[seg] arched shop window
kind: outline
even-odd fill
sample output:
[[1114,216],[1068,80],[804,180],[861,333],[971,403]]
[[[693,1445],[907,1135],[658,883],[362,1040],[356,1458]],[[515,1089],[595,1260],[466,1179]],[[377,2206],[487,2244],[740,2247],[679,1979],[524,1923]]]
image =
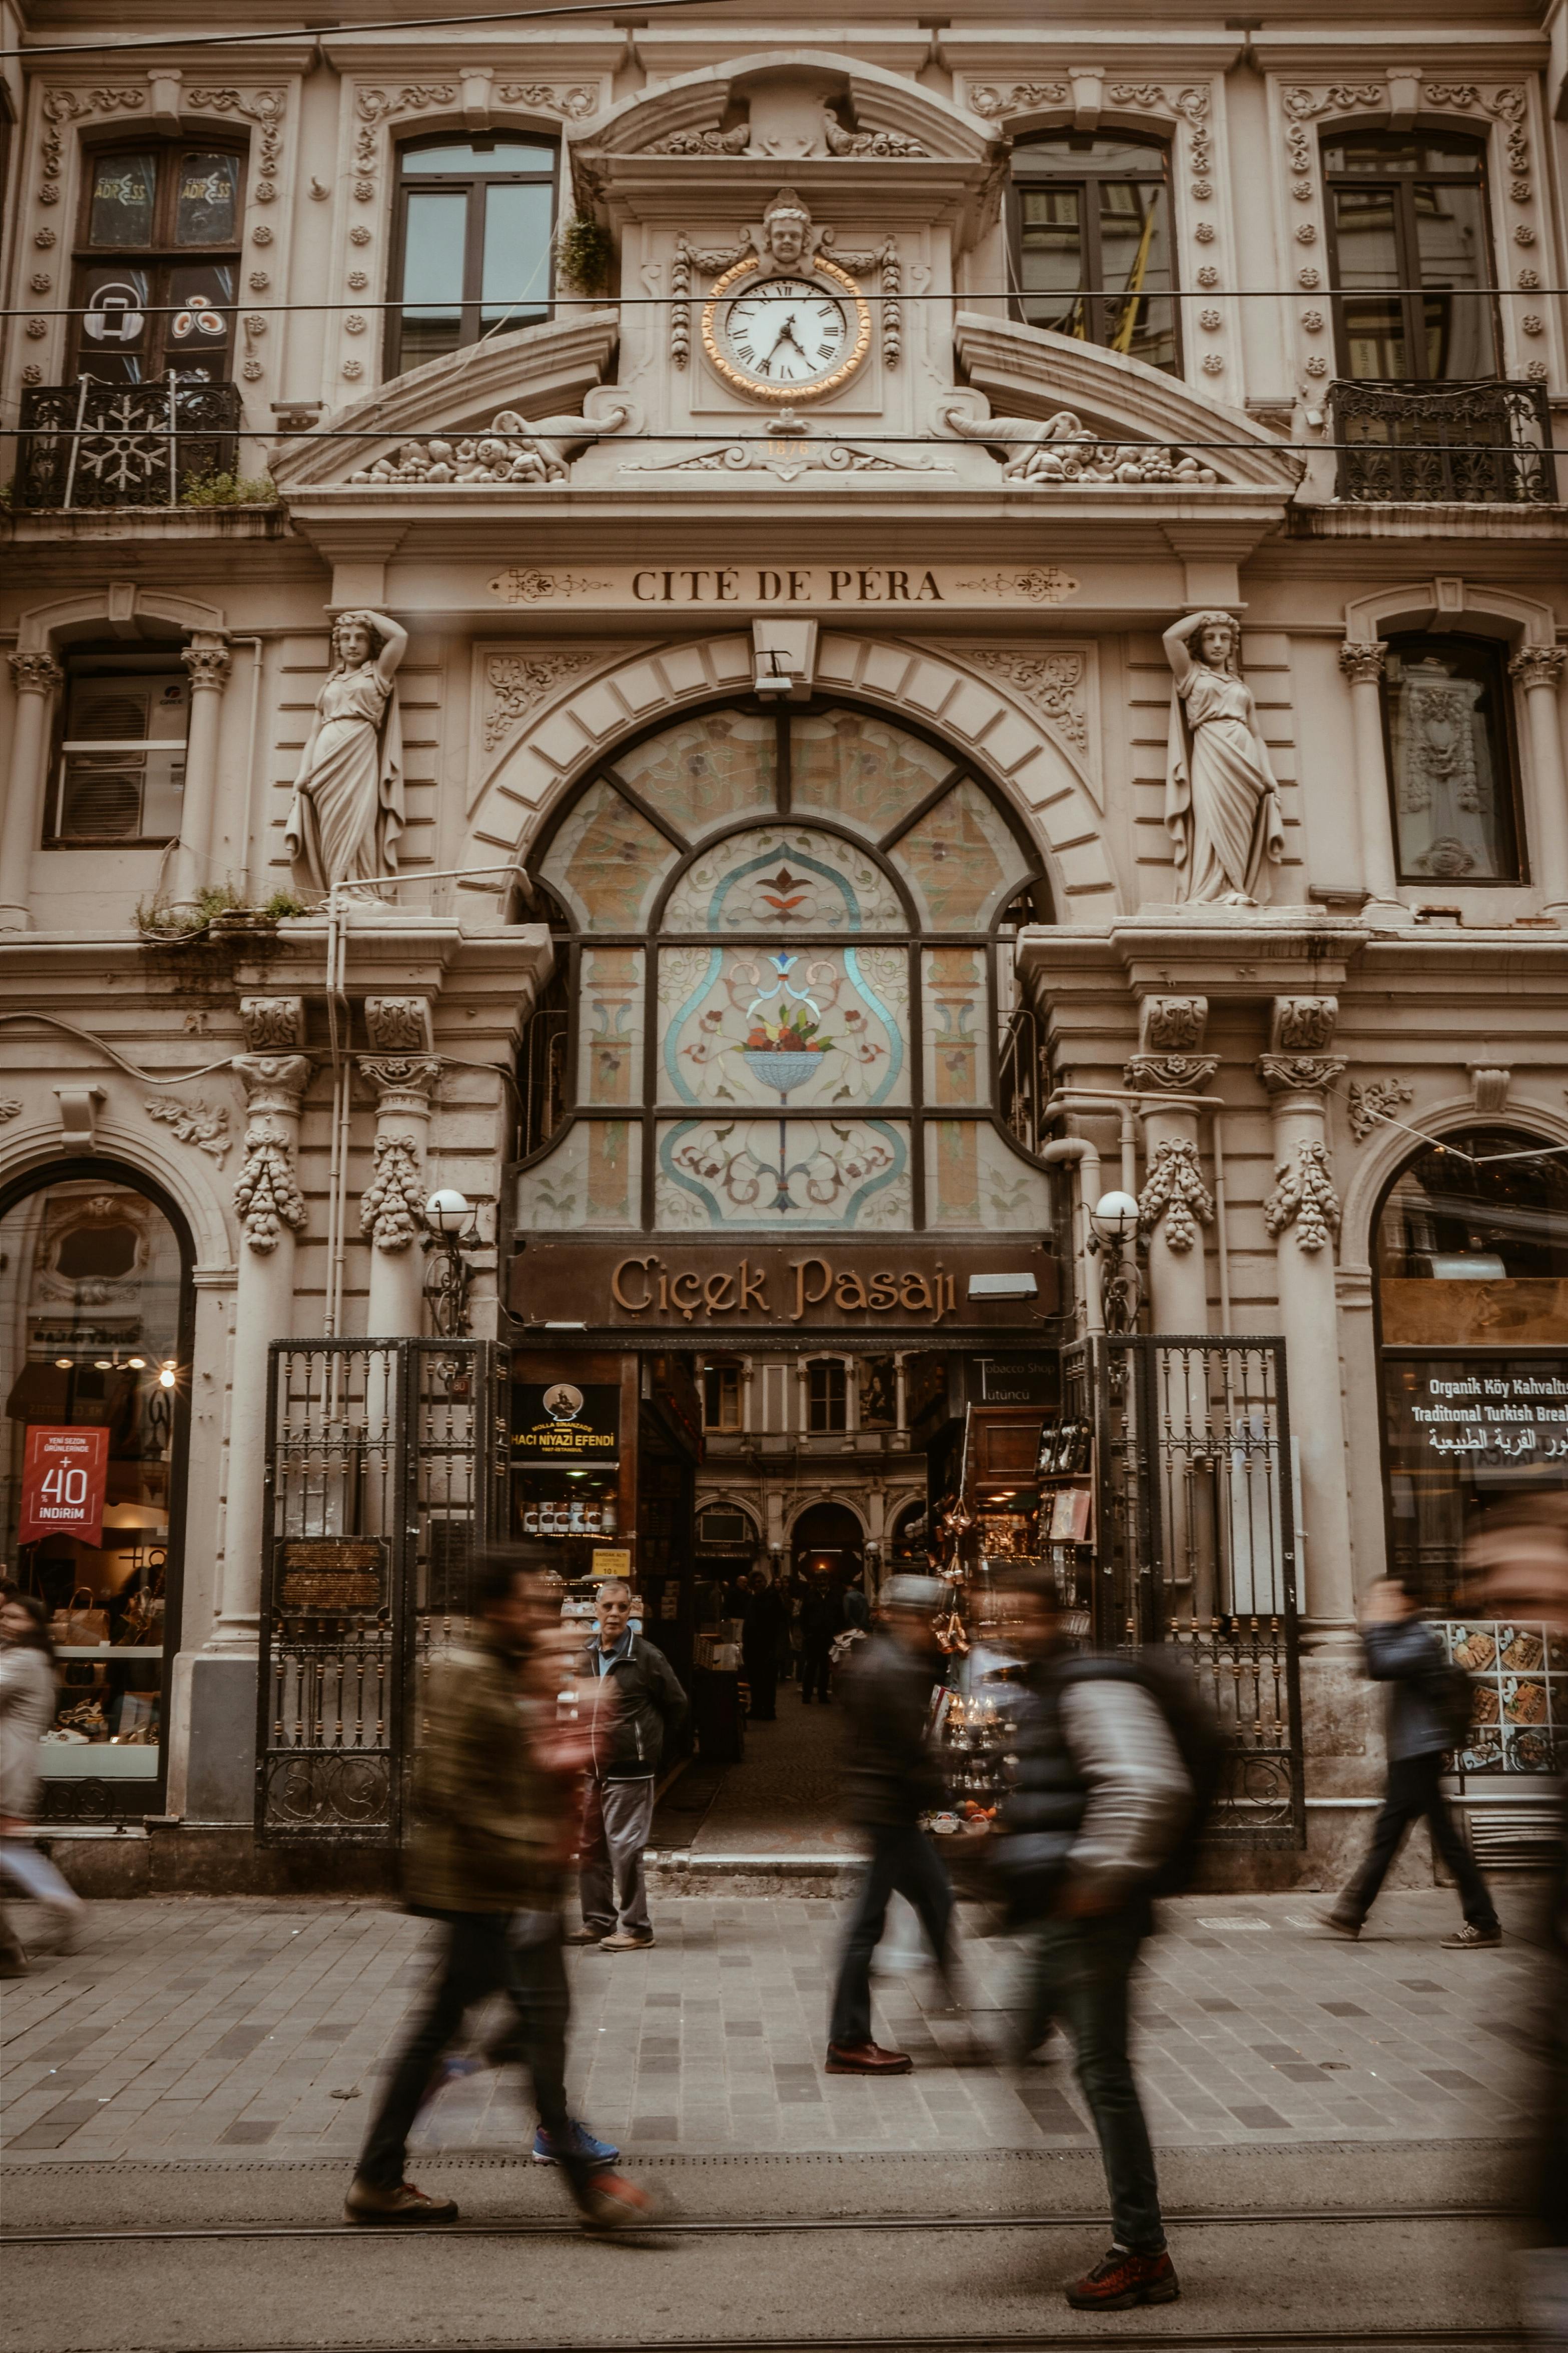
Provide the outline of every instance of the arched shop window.
[[[553,818],[529,865],[553,910],[558,955],[567,965],[566,1118],[520,1176],[520,1227],[596,1231],[1007,1230],[1050,1222],[1047,1174],[1007,1136],[995,1112],[998,986],[1017,923],[1049,916],[1039,859],[1021,823],[950,748],[872,713],[831,702],[784,712],[750,701],[701,712],[616,750]],[[524,1072],[541,1060],[525,1039]]]
[[[42,1745],[47,1820],[156,1810],[169,1664],[177,1645],[177,1546],[182,1522],[187,1381],[194,1301],[189,1240],[162,1200],[116,1166],[79,1161],[0,1193],[0,1374],[7,1419],[0,1476],[6,1570],[54,1612],[62,1684],[54,1731]],[[55,1493],[29,1463],[30,1432],[102,1432],[86,1461],[82,1519],[45,1534]]]
[[1377,1300],[1384,1409],[1390,1571],[1419,1590],[1427,1605],[1443,1612],[1459,1606],[1465,1537],[1476,1512],[1527,1491],[1568,1484],[1568,1151],[1528,1132],[1476,1126],[1422,1147],[1394,1177],[1377,1225]]

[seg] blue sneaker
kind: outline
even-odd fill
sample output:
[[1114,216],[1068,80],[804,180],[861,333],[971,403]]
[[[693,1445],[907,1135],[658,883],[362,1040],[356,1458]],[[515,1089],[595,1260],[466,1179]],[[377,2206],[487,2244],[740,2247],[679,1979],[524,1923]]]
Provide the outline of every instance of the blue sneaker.
[[[574,2120],[571,2124],[573,2157],[599,2167],[613,2164],[620,2155],[618,2147],[592,2135],[581,2123]],[[532,2161],[537,2164],[552,2166],[559,2162],[559,2151],[543,2126],[537,2128],[532,2149]]]

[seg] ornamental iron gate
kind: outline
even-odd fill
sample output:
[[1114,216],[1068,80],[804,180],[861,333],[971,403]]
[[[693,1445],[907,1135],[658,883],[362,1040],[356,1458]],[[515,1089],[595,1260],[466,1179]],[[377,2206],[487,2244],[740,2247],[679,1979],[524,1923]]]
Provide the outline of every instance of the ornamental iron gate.
[[423,1666],[459,1637],[472,1612],[474,1564],[505,1527],[506,1399],[500,1356],[492,1343],[405,1339],[379,1341],[280,1341],[270,1347],[258,1725],[256,1824],[259,1842],[395,1846],[400,1838]]
[[19,507],[76,510],[133,506],[175,507],[194,480],[235,472],[241,412],[239,385],[173,374],[137,385],[119,385],[83,375],[70,385],[29,387],[22,393],[19,448],[14,495]]
[[1295,1499],[1283,1341],[1267,1338],[1094,1335],[1066,1357],[1066,1410],[1089,1418],[1095,1432],[1097,1547],[1091,1601],[1092,1632],[1101,1648],[1164,1644],[1182,1653],[1215,1706],[1229,1744],[1230,1764],[1210,1820],[1210,1836],[1226,1844],[1302,1848],[1306,1835],[1300,1700]]

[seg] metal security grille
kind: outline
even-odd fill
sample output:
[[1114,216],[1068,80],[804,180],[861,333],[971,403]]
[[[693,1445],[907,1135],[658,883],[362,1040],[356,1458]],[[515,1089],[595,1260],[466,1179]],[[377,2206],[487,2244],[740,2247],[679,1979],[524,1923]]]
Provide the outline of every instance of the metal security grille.
[[421,1666],[458,1636],[472,1609],[473,1567],[503,1523],[504,1401],[498,1356],[491,1343],[393,1340],[383,1342],[281,1342],[272,1345],[263,1570],[256,1811],[258,1839],[268,1843],[396,1844],[401,1835]]
[[1095,1427],[1097,1556],[1092,1607],[1094,1638],[1104,1648],[1161,1643],[1180,1651],[1215,1707],[1228,1739],[1231,1763],[1210,1824],[1212,1836],[1227,1843],[1298,1847],[1305,1844],[1296,1578],[1296,1525],[1283,1342],[1277,1339],[1096,1335],[1070,1355],[1067,1366],[1068,1410],[1088,1414]]

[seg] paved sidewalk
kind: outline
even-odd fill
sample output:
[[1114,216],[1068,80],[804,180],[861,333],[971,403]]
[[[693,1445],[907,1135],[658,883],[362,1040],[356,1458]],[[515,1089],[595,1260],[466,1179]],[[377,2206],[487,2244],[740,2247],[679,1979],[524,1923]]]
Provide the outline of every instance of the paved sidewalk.
[[[427,1974],[430,1926],[366,1903],[151,1899],[93,1905],[83,1951],[3,1989],[5,2147],[17,2158],[351,2156],[364,2132],[371,2092]],[[1168,1906],[1138,1989],[1138,2055],[1155,2139],[1168,2146],[1508,2137],[1520,2129],[1535,1948],[1513,1935],[1499,1951],[1444,1953],[1437,1940],[1459,1917],[1451,1893],[1388,1894],[1360,1945],[1317,1931],[1309,1897],[1191,1897]],[[598,2130],[640,2154],[1086,2148],[1093,2145],[1069,2069],[1059,2057],[1026,2066],[952,2067],[942,2052],[959,2028],[923,1967],[896,1966],[878,1978],[878,2037],[910,2050],[915,2073],[885,2083],[822,2074],[823,2023],[842,1907],[818,1899],[685,1900],[658,1905],[657,1948],[637,1956],[574,1955],[573,2106]],[[423,2151],[516,2151],[532,2134],[516,2078],[484,2072],[444,2090],[419,2129]],[[967,1946],[977,2009],[999,2013],[1016,1948],[1000,1938]],[[1529,1899],[1503,1889],[1505,1918],[1528,1921]]]

